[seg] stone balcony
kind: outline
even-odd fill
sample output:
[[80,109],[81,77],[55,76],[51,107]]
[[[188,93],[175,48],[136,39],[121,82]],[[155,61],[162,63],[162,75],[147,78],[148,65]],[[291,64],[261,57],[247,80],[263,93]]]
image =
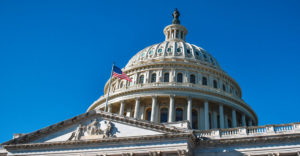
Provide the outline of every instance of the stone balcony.
[[221,129],[201,130],[197,130],[195,131],[195,135],[200,138],[206,138],[214,140],[219,139],[229,139],[250,137],[265,136],[283,135],[288,134],[300,134],[300,123],[291,123],[289,124],[268,125],[262,126],[241,127],[226,129]]

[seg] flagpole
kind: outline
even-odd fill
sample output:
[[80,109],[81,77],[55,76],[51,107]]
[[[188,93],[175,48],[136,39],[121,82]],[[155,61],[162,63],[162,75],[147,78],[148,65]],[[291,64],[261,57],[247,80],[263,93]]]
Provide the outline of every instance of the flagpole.
[[109,86],[107,94],[105,106],[105,111],[104,109],[105,113],[107,111],[107,107],[108,103],[110,90],[112,77],[114,64],[113,62],[112,66],[110,78]]

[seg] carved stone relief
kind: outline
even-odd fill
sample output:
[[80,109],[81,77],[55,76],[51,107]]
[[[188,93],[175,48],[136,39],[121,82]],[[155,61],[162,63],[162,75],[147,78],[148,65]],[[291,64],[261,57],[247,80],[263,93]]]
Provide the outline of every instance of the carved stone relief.
[[76,129],[71,135],[67,141],[76,140],[94,139],[105,138],[114,137],[116,136],[112,134],[112,130],[116,127],[114,127],[112,122],[110,121],[105,121],[99,122],[98,119],[93,119],[89,124],[85,125],[81,123],[80,123]]

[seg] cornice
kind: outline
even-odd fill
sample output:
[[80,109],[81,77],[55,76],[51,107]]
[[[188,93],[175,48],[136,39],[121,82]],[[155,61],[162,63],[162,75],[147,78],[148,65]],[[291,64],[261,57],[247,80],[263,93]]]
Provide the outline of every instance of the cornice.
[[127,137],[113,138],[109,138],[90,140],[69,141],[58,142],[40,143],[21,144],[17,144],[3,145],[4,148],[8,150],[30,149],[57,148],[62,148],[62,146],[82,146],[87,145],[85,146],[94,145],[107,145],[107,143],[120,143],[120,142],[124,143],[140,141],[146,141],[148,142],[158,140],[158,141],[164,139],[177,139],[175,140],[183,139],[187,139],[192,141],[192,143],[196,143],[196,138],[194,134],[192,133],[177,133],[175,134],[167,134],[157,135],[145,136]]

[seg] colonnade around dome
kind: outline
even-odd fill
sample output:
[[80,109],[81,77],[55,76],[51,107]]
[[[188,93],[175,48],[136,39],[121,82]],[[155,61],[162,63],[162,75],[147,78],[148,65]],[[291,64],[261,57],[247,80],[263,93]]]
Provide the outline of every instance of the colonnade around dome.
[[202,129],[204,130],[218,128],[230,128],[244,126],[249,126],[256,125],[255,121],[244,113],[236,109],[232,109],[232,108],[221,103],[217,103],[212,101],[188,97],[171,95],[169,96],[159,96],[139,97],[132,99],[124,100],[108,105],[108,112],[119,114],[125,116],[143,120],[147,120],[152,122],[163,123],[167,123],[178,122],[186,120],[190,121],[190,126],[194,129]]

